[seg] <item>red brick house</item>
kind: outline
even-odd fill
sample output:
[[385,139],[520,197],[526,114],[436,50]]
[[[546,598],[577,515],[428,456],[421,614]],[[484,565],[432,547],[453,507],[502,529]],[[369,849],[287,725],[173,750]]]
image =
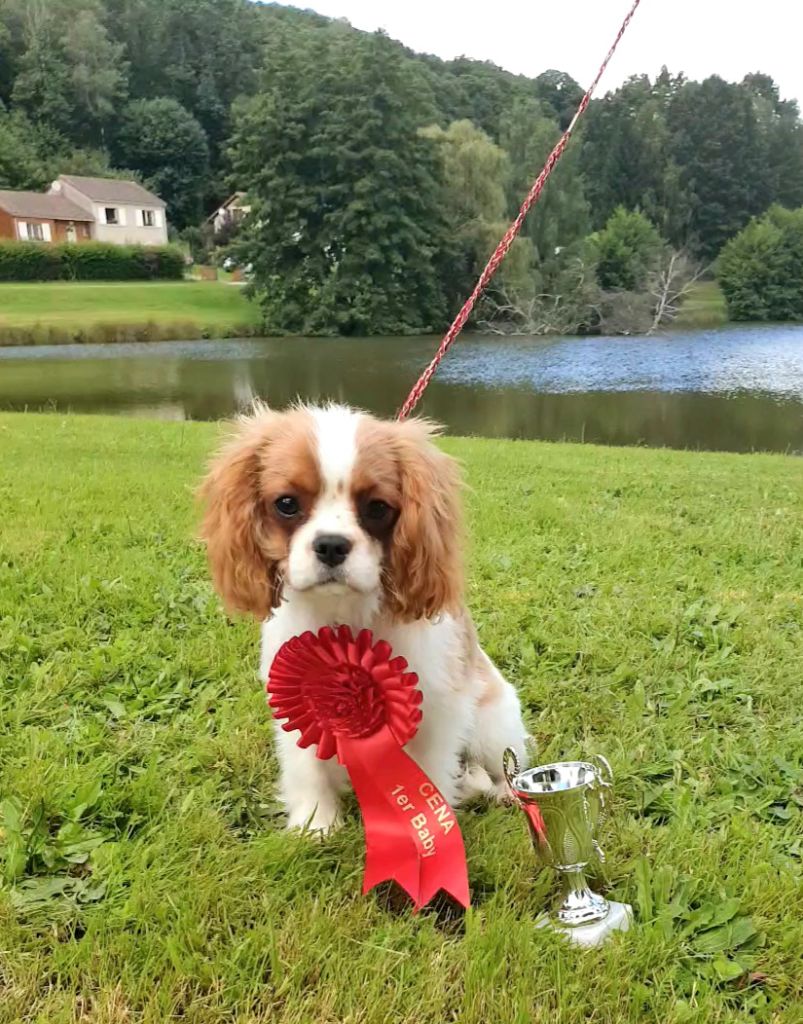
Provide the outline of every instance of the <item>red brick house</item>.
[[93,220],[92,214],[75,203],[60,195],[21,191],[0,190],[0,240],[52,242],[80,242],[91,240]]

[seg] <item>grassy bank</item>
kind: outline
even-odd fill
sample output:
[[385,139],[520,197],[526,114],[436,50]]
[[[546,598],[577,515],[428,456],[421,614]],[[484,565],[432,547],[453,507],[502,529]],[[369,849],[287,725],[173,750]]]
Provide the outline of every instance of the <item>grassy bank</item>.
[[793,458],[452,440],[445,445],[465,462],[473,542],[469,596],[482,640],[520,690],[543,760],[606,753],[618,778],[613,820],[602,836],[608,855],[604,890],[635,905],[637,924],[601,951],[577,952],[532,927],[553,883],[536,869],[519,811],[501,808],[461,811],[474,899],[464,930],[359,896],[362,851],[359,818],[353,809],[343,830],[321,844],[284,833],[276,806],[269,720],[256,676],[257,634],[253,624],[230,624],[221,613],[196,544],[191,490],[218,432],[214,426],[54,416],[0,415],[0,767],[2,886],[0,890],[0,1022],[263,1022],[267,1024],[531,1024],[686,1024],[795,1023],[803,1019],[801,883],[803,776],[801,471]]
[[[246,336],[260,332],[259,308],[247,300],[241,287],[223,282],[193,281],[182,282],[71,283],[59,282],[12,284],[0,283],[0,346],[81,343],[104,343]],[[718,326],[728,322],[724,299],[716,282],[703,282],[696,286],[682,307],[676,322],[676,327],[689,328]]]
[[247,334],[255,332],[259,322],[258,308],[246,299],[241,288],[216,282],[181,282],[69,283],[64,282],[0,284],[0,345],[149,340]]
[[721,326],[728,322],[728,314],[724,296],[721,289],[716,281],[702,281],[695,284],[679,311],[675,326],[688,329],[699,328],[707,328]]

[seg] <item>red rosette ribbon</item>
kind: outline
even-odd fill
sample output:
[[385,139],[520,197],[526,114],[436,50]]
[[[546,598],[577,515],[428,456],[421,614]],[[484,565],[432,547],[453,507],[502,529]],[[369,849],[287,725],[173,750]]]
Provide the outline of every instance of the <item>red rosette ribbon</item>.
[[470,902],[464,845],[456,816],[433,783],[402,748],[414,737],[422,717],[417,674],[408,671],[406,659],[392,656],[390,644],[381,640],[374,643],[371,631],[363,630],[355,637],[346,625],[335,630],[327,627],[291,638],[278,652],[269,671],[267,687],[270,707],[286,732],[299,732],[298,746],[305,748],[316,744],[316,756],[324,761],[335,755],[348,772],[363,815],[366,847],[363,893],[386,880],[394,880],[410,895],[416,909],[425,905],[442,889],[465,908]]

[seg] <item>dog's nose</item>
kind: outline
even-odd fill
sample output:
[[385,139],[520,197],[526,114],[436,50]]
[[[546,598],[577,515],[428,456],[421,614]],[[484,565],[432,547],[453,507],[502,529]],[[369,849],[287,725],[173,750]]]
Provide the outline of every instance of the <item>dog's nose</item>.
[[313,549],[320,562],[329,567],[336,567],[345,561],[353,546],[347,538],[341,535],[328,534],[318,536],[313,543]]

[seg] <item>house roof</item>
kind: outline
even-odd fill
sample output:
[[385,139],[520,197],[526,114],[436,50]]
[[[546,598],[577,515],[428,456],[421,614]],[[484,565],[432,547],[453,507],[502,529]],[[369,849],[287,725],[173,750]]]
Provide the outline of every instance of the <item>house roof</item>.
[[69,184],[93,201],[101,203],[117,203],[125,205],[145,205],[156,206],[164,208],[166,204],[163,200],[134,181],[129,181],[114,179],[68,175],[61,175],[58,180]]
[[93,218],[88,211],[60,195],[25,191],[0,190],[0,208],[13,216],[20,218],[29,217],[38,219],[91,222]]
[[246,195],[246,191],[237,191],[230,196],[211,213],[207,219],[207,223],[213,221],[217,216],[235,206],[239,206],[240,202]]

